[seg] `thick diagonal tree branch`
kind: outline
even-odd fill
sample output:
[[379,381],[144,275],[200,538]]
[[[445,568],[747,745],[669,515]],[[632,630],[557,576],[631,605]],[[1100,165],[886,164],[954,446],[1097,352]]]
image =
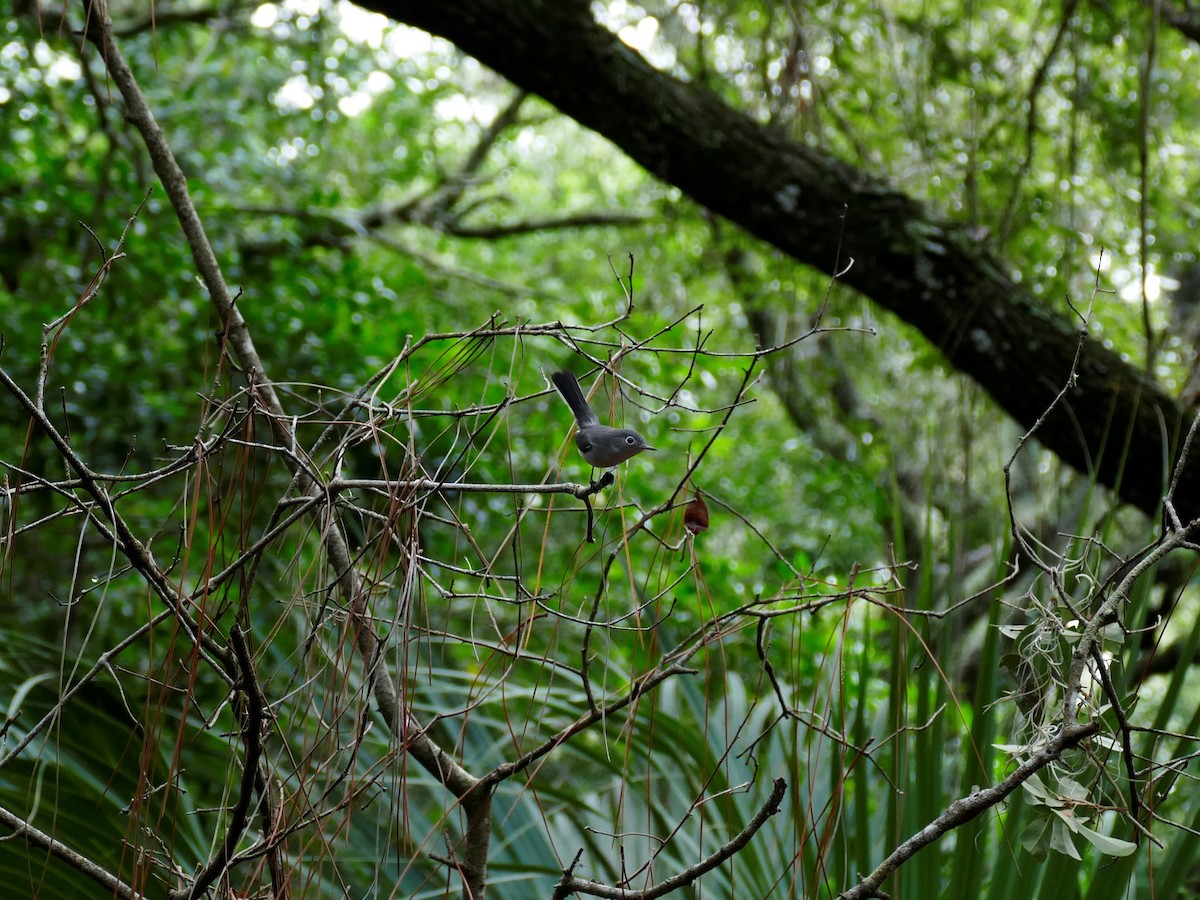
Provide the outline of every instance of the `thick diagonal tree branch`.
[[[659,72],[592,18],[587,2],[571,0],[362,0],[361,5],[448,39],[525,90],[539,94],[575,120],[611,140],[648,171],[802,263],[831,274],[844,267],[846,254],[856,262],[842,280],[922,331],[954,367],[976,380],[1021,425],[1032,426],[1068,379],[1081,324],[1064,303],[1053,309],[1008,277],[1006,266],[963,226],[935,219],[921,204],[853,166],[799,144],[731,107],[708,91]],[[1098,342],[1086,340],[1074,385],[1037,437],[1074,468],[1092,472],[1126,501],[1152,513],[1158,509],[1185,420],[1186,409],[1144,373]],[[1200,461],[1188,461],[1175,494],[1184,519],[1200,514]],[[843,257],[839,258],[840,218],[848,214]]]

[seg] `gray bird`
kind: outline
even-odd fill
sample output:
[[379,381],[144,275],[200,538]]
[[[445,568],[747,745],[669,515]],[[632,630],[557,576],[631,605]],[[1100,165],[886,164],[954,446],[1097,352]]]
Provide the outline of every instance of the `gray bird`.
[[578,427],[575,439],[579,450],[585,461],[594,467],[601,468],[613,467],[643,451],[657,449],[650,446],[642,435],[633,429],[611,427],[603,425],[588,404],[575,376],[568,369],[553,373],[550,377],[555,387],[574,414]]

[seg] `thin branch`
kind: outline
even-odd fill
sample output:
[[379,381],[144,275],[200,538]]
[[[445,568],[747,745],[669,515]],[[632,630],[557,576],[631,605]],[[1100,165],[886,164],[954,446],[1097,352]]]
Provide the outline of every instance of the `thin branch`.
[[1151,321],[1149,287],[1150,278],[1151,212],[1149,195],[1151,188],[1150,131],[1150,117],[1156,93],[1154,87],[1158,48],[1158,37],[1161,20],[1161,1],[1150,3],[1151,16],[1147,26],[1148,35],[1145,51],[1140,62],[1138,97],[1138,134],[1137,138],[1138,158],[1138,256],[1140,275],[1142,324],[1145,347],[1145,370],[1154,372],[1158,346],[1158,339]]
[[207,630],[191,616],[186,607],[186,599],[154,561],[149,549],[135,534],[116,509],[114,502],[94,472],[82,460],[45,414],[4,369],[0,368],[0,383],[14,396],[30,417],[49,438],[62,458],[78,475],[81,486],[99,506],[99,513],[89,506],[86,513],[99,524],[111,523],[119,549],[162,601],[170,607],[192,641],[205,652],[220,661],[215,667],[219,671],[227,671],[229,660],[228,651],[211,637]]
[[110,670],[111,664],[122,652],[160,624],[174,616],[173,609],[167,609],[140,626],[99,657],[92,667],[77,680],[58,700],[55,704],[20,740],[16,742],[0,760],[0,770],[5,767],[41,733],[58,719],[69,702],[80,690],[102,672]]
[[[620,228],[641,226],[652,220],[652,214],[644,211],[625,211],[597,210],[529,218],[491,224],[467,223],[444,212],[434,213],[418,200],[409,200],[359,211],[338,211],[309,207],[295,207],[277,204],[267,206],[243,204],[234,205],[230,208],[242,216],[287,218],[309,225],[299,242],[302,247],[347,250],[355,240],[369,238],[384,241],[381,230],[398,225],[423,226],[452,237],[468,239],[497,240],[539,233],[597,228]],[[285,247],[294,251],[296,244],[266,237],[247,241],[243,245],[246,252],[267,253]],[[399,252],[414,253],[397,244],[393,247]]]
[[714,853],[677,874],[643,890],[633,890],[622,887],[616,887],[576,878],[571,873],[578,860],[577,856],[570,869],[565,870],[552,895],[555,900],[562,900],[574,893],[581,893],[612,900],[654,900],[692,884],[703,875],[719,866],[747,845],[770,817],[778,813],[787,787],[787,782],[782,778],[775,778],[773,788],[767,800],[741,831]]
[[87,857],[31,825],[5,808],[0,806],[0,824],[12,830],[10,838],[19,838],[34,846],[42,848],[52,855],[64,861],[77,871],[101,885],[111,894],[124,900],[145,900],[146,896],[116,877]]
[[1100,722],[1093,721],[1088,723],[1069,725],[996,786],[978,790],[951,803],[943,813],[899,846],[870,874],[849,890],[838,896],[840,900],[862,900],[878,896],[877,890],[889,876],[919,851],[949,832],[999,804],[1027,779],[1059,758],[1063,753],[1100,732]]
[[161,3],[151,4],[149,14],[114,28],[114,34],[124,40],[146,32],[154,32],[177,25],[193,25],[204,24],[218,30],[224,23],[231,22],[237,14],[242,13],[248,16],[258,5],[257,0],[249,3],[232,3],[220,0],[208,6],[193,7],[181,4],[169,5]]
[[230,641],[237,663],[239,675],[236,688],[240,693],[241,728],[245,751],[241,766],[242,774],[239,795],[230,816],[226,835],[217,852],[194,878],[191,885],[168,893],[168,900],[193,900],[201,895],[225,872],[249,820],[249,814],[256,784],[261,780],[262,739],[265,717],[268,705],[257,679],[245,637],[235,624],[230,631]]
[[1012,229],[1025,178],[1030,170],[1035,156],[1038,119],[1038,102],[1053,64],[1061,49],[1080,0],[1067,0],[1060,22],[1050,46],[1034,74],[1027,95],[1027,112],[1025,132],[1025,154],[1012,180],[1012,188],[997,230],[997,243],[1001,245],[1006,243]]

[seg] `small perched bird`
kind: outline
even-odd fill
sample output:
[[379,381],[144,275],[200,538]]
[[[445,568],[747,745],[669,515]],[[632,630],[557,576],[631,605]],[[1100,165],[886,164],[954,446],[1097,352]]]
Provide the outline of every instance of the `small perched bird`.
[[600,424],[599,419],[591,409],[573,373],[567,370],[554,372],[550,377],[555,387],[574,414],[578,427],[575,439],[580,452],[585,461],[597,468],[611,468],[646,450],[654,450],[640,433],[632,429],[614,428]]

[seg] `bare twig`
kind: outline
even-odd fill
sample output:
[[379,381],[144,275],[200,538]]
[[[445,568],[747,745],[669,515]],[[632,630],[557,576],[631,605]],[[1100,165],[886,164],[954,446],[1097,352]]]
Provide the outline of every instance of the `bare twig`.
[[563,900],[575,892],[613,900],[654,900],[692,884],[706,873],[716,868],[746,846],[771,816],[779,812],[788,783],[782,778],[775,778],[771,793],[766,801],[742,830],[714,853],[679,873],[643,890],[612,886],[576,878],[571,873],[576,863],[564,872],[552,895],[555,900]]
[[5,808],[0,807],[0,824],[10,829],[12,837],[20,838],[62,860],[75,869],[102,886],[106,891],[123,900],[143,900],[146,896],[121,880],[87,857],[31,825]]
[[1100,729],[1099,723],[1094,721],[1081,724],[1068,725],[1042,747],[1035,752],[1014,771],[996,786],[978,790],[951,803],[943,813],[899,846],[870,874],[849,890],[840,895],[839,900],[864,900],[874,896],[883,882],[907,860],[951,830],[962,825],[1001,802],[1027,779],[1056,760],[1065,752],[1098,733]]

